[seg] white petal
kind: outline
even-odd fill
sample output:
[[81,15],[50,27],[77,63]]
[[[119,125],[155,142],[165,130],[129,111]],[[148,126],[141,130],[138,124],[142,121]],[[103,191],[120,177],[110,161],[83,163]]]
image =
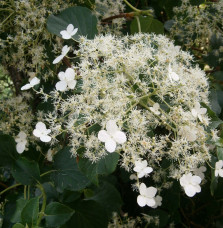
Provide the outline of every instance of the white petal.
[[65,72],[65,76],[67,80],[67,81],[74,80],[75,76],[75,72],[72,68],[68,68]]
[[194,109],[191,110],[192,115],[196,118],[198,114],[196,110]]
[[25,149],[25,145],[27,144],[24,143],[19,143],[16,145],[16,149],[19,154],[23,153]]
[[195,184],[200,184],[201,182],[201,178],[198,176],[193,176],[191,179],[192,183]]
[[65,80],[66,77],[65,72],[62,71],[58,73],[58,77],[61,81]]
[[44,142],[50,142],[51,141],[51,137],[47,135],[42,135],[40,138],[41,141]]
[[216,178],[219,174],[218,170],[215,170],[215,176]]
[[22,85],[21,90],[27,90],[33,87],[32,86],[31,84],[27,84],[23,86]]
[[112,136],[117,143],[122,144],[126,142],[126,137],[125,133],[120,131],[116,131],[113,135],[112,133]]
[[157,189],[153,187],[149,187],[148,189],[147,187],[147,193],[146,194],[149,198],[153,198],[156,194],[157,193]]
[[137,176],[138,174],[138,178],[141,178],[145,176],[145,172],[143,171],[139,172],[138,172]]
[[147,191],[147,188],[145,184],[143,183],[141,183],[139,187],[139,191],[141,195],[146,195]]
[[174,71],[173,73],[172,71],[171,76],[174,81],[178,81],[179,79],[178,73],[177,75]]
[[197,110],[201,109],[200,108],[200,103],[198,102],[196,102],[194,108]]
[[35,128],[33,132],[34,136],[39,137],[43,134],[38,130],[36,129]]
[[71,36],[73,36],[77,33],[78,29],[79,28],[76,28],[72,31]]
[[30,82],[31,85],[34,86],[40,83],[40,79],[39,79],[36,77],[34,77]]
[[154,198],[147,198],[146,204],[151,207],[155,206],[156,202]]
[[65,56],[66,56],[70,49],[70,46],[69,48],[66,44],[62,49],[62,55]]
[[70,89],[74,89],[76,85],[77,81],[75,80],[71,80],[73,81],[68,81],[68,86]]
[[61,55],[57,57],[53,62],[53,64],[56,64],[60,62],[64,57],[64,55]]
[[150,167],[147,167],[143,170],[145,174],[148,174],[152,172],[154,170]]
[[73,32],[72,31],[74,30],[74,28],[73,24],[69,24],[67,27],[67,31],[69,34]]
[[38,122],[36,125],[36,129],[42,132],[46,131],[46,125],[42,122]]
[[60,32],[61,35],[63,39],[71,39],[71,35],[66,31],[64,30]]
[[137,202],[140,207],[144,207],[145,206],[147,201],[146,198],[140,195],[137,197]]
[[109,120],[106,125],[106,129],[107,129],[109,135],[111,135],[115,133],[117,130],[118,132],[118,128],[116,124],[116,121],[112,120]]
[[103,142],[105,142],[109,140],[111,140],[111,138],[108,134],[107,131],[103,130],[100,130],[98,134],[98,139]]
[[116,147],[116,142],[113,140],[111,139],[105,142],[105,147],[107,151],[111,153],[115,151]]
[[26,139],[27,136],[26,133],[25,134],[22,130],[20,133],[19,131],[18,137],[21,139]]
[[187,186],[186,185],[184,189],[187,196],[192,197],[196,194],[196,188],[195,190],[194,186],[190,185]]
[[200,108],[199,113],[201,114],[205,114],[207,111],[207,109],[205,108]]
[[63,91],[61,92],[66,91],[67,87],[67,82],[65,81],[60,81],[58,82],[57,82],[55,86],[57,87],[55,88],[59,91]]
[[218,172],[220,177],[223,177],[223,169],[220,169],[219,172]]

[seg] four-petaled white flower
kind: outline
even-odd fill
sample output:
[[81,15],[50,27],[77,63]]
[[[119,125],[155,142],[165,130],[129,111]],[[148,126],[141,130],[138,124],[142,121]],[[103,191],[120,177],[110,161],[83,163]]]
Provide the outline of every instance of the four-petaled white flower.
[[157,115],[159,115],[160,114],[159,109],[160,109],[160,105],[158,103],[154,103],[153,107],[150,107],[150,110]]
[[202,120],[202,115],[204,115],[207,111],[207,109],[205,108],[200,108],[200,103],[198,102],[196,102],[195,106],[191,111],[192,115],[196,118],[197,118],[197,116],[202,123],[203,118]]
[[187,173],[189,174],[184,174],[180,179],[180,183],[182,187],[183,187],[185,192],[187,196],[192,197],[197,193],[201,192],[201,188],[199,184],[201,183],[201,178],[198,176],[192,175],[192,173]]
[[65,91],[69,89],[74,89],[74,88],[76,85],[75,75],[75,71],[71,68],[69,68],[64,72],[59,72],[58,76],[60,80],[60,81],[56,83],[56,89],[59,91]]
[[223,160],[219,160],[219,161],[215,163],[215,176],[217,177],[218,176],[223,177]]
[[149,187],[148,189],[144,183],[141,183],[139,187],[139,190],[140,194],[137,198],[137,204],[138,202],[139,206],[144,207],[146,205],[151,206],[149,207],[154,207],[156,205],[155,196],[157,192],[157,189],[153,187]]
[[103,142],[105,143],[105,147],[107,151],[111,153],[115,151],[116,147],[116,143],[121,144],[125,143],[126,141],[126,137],[125,133],[119,130],[118,129],[118,128],[115,121],[113,120],[109,120],[106,125],[106,130],[108,131],[102,130],[100,130],[98,134],[98,139]]
[[141,178],[148,174],[152,172],[153,170],[151,167],[147,167],[147,161],[145,160],[143,161],[137,161],[135,162],[135,166],[133,170],[136,172],[137,172],[138,178]]
[[70,49],[70,46],[69,48],[66,44],[62,49],[62,51],[61,55],[56,58],[53,62],[53,64],[55,64],[59,62],[66,56]]
[[21,90],[27,90],[33,87],[38,84],[39,84],[40,81],[41,80],[36,77],[32,78],[34,79],[31,79],[29,83],[21,87]]
[[162,197],[158,195],[154,198],[155,200],[155,205],[151,207],[155,209],[156,207],[157,209],[157,207],[162,205]]
[[174,81],[179,81],[179,75],[172,71],[171,65],[169,63],[168,70],[168,76],[171,82]]
[[25,134],[23,131],[20,131],[16,138],[15,137],[16,144],[17,142],[16,149],[19,154],[20,154],[24,152],[27,141],[26,137],[27,138],[26,132]]
[[63,30],[59,33],[61,34],[63,39],[71,39],[72,37],[73,36],[77,33],[78,29],[79,28],[75,28],[74,30],[74,26],[71,24],[69,24],[66,29],[67,30]]
[[38,122],[36,125],[36,129],[34,129],[33,134],[37,137],[39,137],[42,142],[49,142],[51,141],[51,137],[47,135],[51,132],[51,130],[46,128],[46,125],[42,122]]
[[192,142],[196,140],[197,138],[197,134],[196,136],[197,132],[196,129],[190,126],[184,126],[180,127],[180,129],[178,133],[180,135],[184,138],[185,138],[189,141]]
[[204,172],[206,172],[206,170],[207,170],[205,166],[201,166],[201,167],[194,169],[193,172],[195,175],[200,177],[201,179],[202,180],[203,180],[205,176],[204,177]]

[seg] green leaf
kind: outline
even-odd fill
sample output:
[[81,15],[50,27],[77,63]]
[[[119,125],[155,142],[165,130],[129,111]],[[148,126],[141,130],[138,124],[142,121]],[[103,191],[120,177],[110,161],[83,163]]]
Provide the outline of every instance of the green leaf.
[[[140,22],[141,32],[148,33],[163,34],[164,32],[164,28],[163,24],[159,21],[153,18],[154,17],[147,16],[149,17],[138,16],[139,22]],[[139,28],[137,20],[137,18],[133,18],[135,19],[131,22],[130,28],[131,34],[134,34],[139,32]]]
[[223,148],[221,147],[217,147],[217,154],[218,160],[223,160]]
[[16,160],[13,166],[12,173],[12,174],[16,181],[21,183],[25,185],[30,185],[38,181],[40,181],[40,173],[38,163],[37,163],[34,161],[27,160],[26,158],[22,157],[20,157],[20,158]]
[[45,216],[46,222],[49,227],[57,227],[62,225],[66,223],[71,217],[74,213],[74,210],[70,208],[63,204],[57,202],[53,202],[46,206]]
[[13,215],[11,219],[12,224],[13,223],[17,223],[21,222],[21,213],[24,208],[26,205],[28,201],[29,200],[23,199],[25,198],[21,198],[17,200],[16,203],[16,210]]
[[68,223],[68,227],[83,228],[107,228],[108,226],[108,220],[109,220],[107,216],[106,210],[97,203],[93,201],[80,201],[74,204],[75,213],[72,218]]
[[36,197],[29,200],[29,201],[24,208],[21,213],[22,222],[23,224],[27,224],[31,227],[35,225],[37,222],[39,210],[39,199],[40,198]]
[[78,165],[81,172],[84,173],[87,178],[92,182],[97,185],[98,183],[97,165],[97,163],[91,163],[93,162],[86,158],[80,158],[79,161]]
[[115,153],[110,153],[103,158],[97,162],[97,173],[100,174],[105,174],[107,175],[113,173],[115,170],[119,160],[119,154],[114,152]]
[[84,189],[90,182],[88,178],[78,169],[78,164],[77,166],[76,158],[73,157],[68,147],[66,147],[58,152],[54,157],[54,169],[58,171],[52,173],[51,177],[56,186],[61,189],[61,191],[65,189],[73,191],[78,191]]
[[119,193],[115,187],[111,184],[107,182],[103,182],[103,184],[95,191],[95,195],[87,199],[87,200],[91,200],[95,201],[105,208],[109,217],[111,216],[113,212],[119,212],[121,207],[122,201],[121,197]]
[[85,36],[89,39],[93,39],[97,33],[97,20],[96,18],[88,8],[78,6],[76,7],[71,7],[66,9],[56,16],[52,15],[48,18],[47,23],[47,27],[48,31],[58,36],[62,37],[60,33],[62,30],[66,30],[66,29],[69,24],[73,24],[74,28],[78,28],[78,32],[72,37],[76,40],[78,40],[80,36]]
[[0,167],[9,166],[11,166],[13,164],[14,160],[18,158],[19,156],[16,150],[16,145],[14,140],[13,137],[12,137],[8,135],[0,135]]
[[11,228],[25,228],[25,226],[20,223],[18,223],[12,226],[14,227]]

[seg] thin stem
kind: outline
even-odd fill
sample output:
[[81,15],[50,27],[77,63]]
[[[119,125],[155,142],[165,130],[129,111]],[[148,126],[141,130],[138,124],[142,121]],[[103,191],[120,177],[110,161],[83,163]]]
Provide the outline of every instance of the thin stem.
[[23,184],[17,184],[13,185],[7,188],[1,192],[0,191],[0,195],[4,194],[6,192],[11,189],[15,188],[22,185]]
[[136,16],[137,23],[138,27],[138,32],[141,33],[141,26],[140,21],[138,16]]
[[48,171],[40,175],[40,177],[42,177],[49,174],[53,172],[56,172],[58,170],[51,170],[49,171]]
[[141,12],[142,11],[138,9],[131,5],[127,0],[123,0],[131,9],[137,12]]
[[40,226],[39,225],[44,215],[45,210],[46,206],[46,194],[42,185],[40,184],[38,184],[37,187],[39,188],[42,193],[43,201],[41,211],[40,211],[36,226]]
[[26,193],[27,187],[28,186],[24,185],[24,199],[26,199]]

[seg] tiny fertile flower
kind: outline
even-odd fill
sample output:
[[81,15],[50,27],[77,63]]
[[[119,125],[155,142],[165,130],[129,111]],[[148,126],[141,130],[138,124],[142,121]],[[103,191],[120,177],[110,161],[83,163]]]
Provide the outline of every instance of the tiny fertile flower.
[[29,81],[31,82],[27,84],[22,87],[21,86],[21,90],[27,90],[33,87],[38,84],[39,84],[40,81],[41,80],[36,77],[35,77]]
[[201,188],[199,184],[201,183],[201,178],[198,176],[192,175],[192,173],[187,173],[189,174],[184,174],[180,179],[180,184],[184,189],[187,196],[192,197],[197,193],[201,192]]
[[223,177],[223,160],[219,160],[219,161],[215,163],[215,176],[217,177],[218,176]]
[[204,178],[204,172],[206,172],[206,170],[207,170],[205,166],[201,166],[201,167],[194,169],[193,172],[195,175],[200,177],[202,181]]
[[98,139],[103,142],[105,142],[105,147],[107,151],[111,153],[115,151],[116,147],[116,143],[120,144],[124,144],[122,143],[126,142],[126,137],[125,133],[119,130],[118,129],[118,128],[115,121],[113,120],[109,120],[106,125],[106,130],[108,131],[102,130],[100,130],[98,134]]
[[154,107],[150,107],[150,110],[157,115],[159,115],[160,114],[159,109],[160,109],[160,105],[157,103],[156,103],[152,106]]
[[36,129],[34,129],[33,134],[37,137],[39,137],[42,142],[49,142],[51,141],[51,137],[47,135],[51,132],[51,130],[46,128],[46,125],[42,122],[38,122],[36,125]]
[[144,183],[141,183],[139,187],[139,190],[140,194],[137,198],[137,204],[138,202],[139,206],[144,207],[145,205],[149,205],[148,206],[152,207],[156,205],[155,196],[157,192],[157,189],[153,187],[149,187],[148,189]]
[[168,70],[168,76],[171,82],[174,81],[179,81],[179,75],[172,71],[171,65],[169,63]]
[[133,170],[136,172],[137,172],[138,178],[141,178],[148,174],[152,172],[153,170],[151,167],[147,167],[147,161],[145,160],[143,161],[137,161],[135,162],[135,166]]
[[63,39],[71,39],[72,37],[73,36],[77,33],[78,29],[79,28],[75,28],[74,30],[74,26],[71,24],[68,25],[66,30],[63,30],[59,33],[61,34]]
[[206,113],[207,111],[207,109],[205,108],[200,108],[200,103],[198,102],[196,102],[195,106],[191,111],[192,115],[196,118],[197,118],[197,116],[202,123],[202,115]]
[[20,132],[19,133],[15,139],[16,143],[17,143],[16,148],[17,152],[21,154],[22,153],[24,152],[27,141],[27,139],[26,141],[27,135],[22,131]]
[[74,89],[74,88],[76,85],[76,80],[74,79],[75,77],[75,72],[72,68],[68,68],[65,72],[59,72],[58,76],[60,80],[60,81],[56,83],[56,89],[59,91],[65,91],[69,89]]
[[59,62],[66,56],[70,49],[70,46],[69,48],[66,44],[62,49],[62,51],[61,55],[56,58],[53,62],[53,64],[55,64]]
[[157,207],[162,205],[162,197],[158,195],[154,198],[155,200],[155,205],[151,207],[155,209],[156,207],[157,209]]

